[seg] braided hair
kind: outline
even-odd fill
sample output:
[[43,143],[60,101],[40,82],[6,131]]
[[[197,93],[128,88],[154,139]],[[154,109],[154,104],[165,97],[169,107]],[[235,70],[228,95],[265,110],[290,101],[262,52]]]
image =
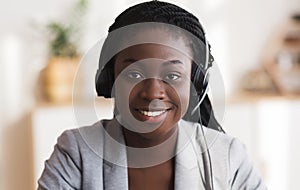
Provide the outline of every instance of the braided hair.
[[[195,61],[192,65],[191,79],[193,79],[197,69],[200,65],[202,68],[205,62],[206,49],[205,45],[206,41],[204,31],[197,17],[178,6],[166,2],[156,1],[150,1],[141,3],[128,8],[117,17],[114,22],[109,28],[109,34],[105,41],[101,51],[100,60],[110,48],[115,48],[116,44],[121,41],[115,39],[117,36],[110,36],[113,32],[120,28],[135,24],[151,22],[159,23],[163,23],[176,26],[190,33],[197,38],[203,43],[198,43],[190,39],[186,40],[190,42],[190,46],[193,54],[193,59],[198,61],[196,65]],[[213,112],[211,103],[207,94],[206,94],[203,101],[200,106],[200,116],[192,116],[191,112],[193,108],[192,106],[197,104],[199,97],[193,97],[191,96],[187,112],[183,118],[184,119],[189,121],[198,122],[210,128],[217,130],[222,128],[216,119]],[[109,67],[113,74],[114,61],[115,56],[104,67]],[[203,82],[199,82],[193,85],[198,89],[202,89]],[[209,67],[214,59],[209,53]],[[173,34],[180,33],[179,31],[175,31],[171,29],[169,33]],[[127,39],[125,38],[123,33],[121,38]],[[200,76],[203,78],[204,81],[204,74]],[[198,95],[201,93],[197,91],[196,94]],[[191,92],[191,95],[196,93]],[[117,42],[115,44],[111,41]],[[209,47],[210,52],[210,44]]]

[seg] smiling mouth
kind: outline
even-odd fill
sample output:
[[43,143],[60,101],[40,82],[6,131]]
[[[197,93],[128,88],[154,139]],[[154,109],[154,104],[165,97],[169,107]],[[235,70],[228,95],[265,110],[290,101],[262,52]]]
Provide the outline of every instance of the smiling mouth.
[[140,113],[146,116],[151,117],[155,117],[161,115],[167,111],[168,110],[154,111],[148,111],[138,110]]
[[138,112],[145,116],[150,117],[157,117],[164,114],[166,112],[172,109],[170,107],[169,109],[155,110],[151,111],[149,110],[145,110],[137,109]]

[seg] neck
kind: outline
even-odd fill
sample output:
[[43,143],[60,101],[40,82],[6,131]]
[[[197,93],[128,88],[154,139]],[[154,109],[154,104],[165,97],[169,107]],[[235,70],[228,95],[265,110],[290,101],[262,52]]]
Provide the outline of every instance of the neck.
[[[124,138],[125,136],[125,142],[127,146],[127,161],[129,166],[146,166],[148,167],[152,165],[156,165],[165,161],[167,161],[174,157],[176,151],[176,147],[178,128],[174,127],[168,134],[163,137],[157,138],[153,138],[145,137],[145,134],[143,135],[138,134],[123,128]],[[139,151],[137,151],[137,147]]]
[[156,135],[155,131],[148,133],[137,133],[129,130],[124,127],[122,127],[123,133],[124,133],[125,141],[126,145],[131,147],[140,148],[147,148],[159,145],[167,141],[168,141],[168,146],[172,146],[170,148],[175,146],[177,138],[178,128],[177,126],[174,126],[171,130],[162,135]]

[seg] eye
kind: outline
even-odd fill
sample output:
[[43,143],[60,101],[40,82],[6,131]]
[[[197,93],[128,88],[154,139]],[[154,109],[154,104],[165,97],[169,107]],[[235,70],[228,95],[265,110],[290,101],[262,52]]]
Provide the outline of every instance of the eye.
[[127,73],[127,76],[131,79],[141,79],[142,78],[142,74],[138,73],[140,72],[135,71],[131,71]]
[[171,81],[175,81],[179,79],[180,78],[182,77],[178,74],[174,73],[171,73],[169,74],[165,77],[167,81],[168,80]]

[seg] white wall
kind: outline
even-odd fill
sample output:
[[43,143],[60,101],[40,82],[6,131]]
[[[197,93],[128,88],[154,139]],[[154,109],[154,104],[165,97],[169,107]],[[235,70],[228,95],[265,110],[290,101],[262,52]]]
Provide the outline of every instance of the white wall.
[[298,189],[300,185],[300,181],[296,179],[300,168],[299,159],[299,152],[296,147],[299,145],[300,141],[298,137],[300,130],[297,126],[299,126],[300,118],[298,117],[300,110],[300,99],[295,100],[291,99],[277,98],[271,99],[256,99],[250,102],[242,101],[228,105],[225,122],[224,121],[225,131],[229,134],[235,136],[242,140],[246,144],[249,155],[255,166],[263,176],[264,181],[268,186],[269,189],[276,190],[287,189],[294,190]]

